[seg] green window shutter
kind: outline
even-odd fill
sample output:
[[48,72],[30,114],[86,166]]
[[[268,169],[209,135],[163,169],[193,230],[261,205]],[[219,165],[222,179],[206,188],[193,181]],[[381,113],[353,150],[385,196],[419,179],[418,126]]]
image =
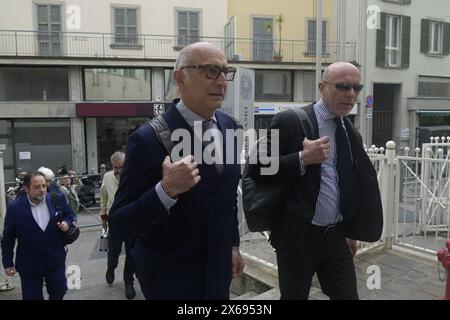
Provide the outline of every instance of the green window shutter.
[[427,54],[429,51],[429,46],[430,26],[430,20],[424,19],[422,19],[421,22],[421,52]]
[[382,12],[380,14],[380,29],[377,29],[376,34],[376,66],[381,67],[385,67],[386,62],[385,59],[385,51],[386,43],[385,45],[386,33],[386,14]]
[[445,55],[449,55],[450,53],[450,23],[444,23],[443,44],[443,54]]
[[411,17],[407,16],[402,16],[402,41],[401,54],[402,58],[401,65],[402,68],[409,68],[410,60],[410,41]]

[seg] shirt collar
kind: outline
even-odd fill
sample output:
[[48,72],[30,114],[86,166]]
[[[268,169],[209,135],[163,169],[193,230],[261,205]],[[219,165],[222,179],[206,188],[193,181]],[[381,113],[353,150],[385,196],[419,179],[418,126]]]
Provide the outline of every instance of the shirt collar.
[[321,117],[324,120],[331,120],[337,117],[335,115],[331,112],[330,112],[322,99],[320,99],[314,106],[314,107],[317,112]]
[[31,207],[38,207],[44,205],[46,202],[46,197],[45,195],[43,201],[38,204],[33,203],[30,199],[28,193],[27,195],[27,199],[29,202]]
[[[201,121],[202,122],[207,120],[195,113],[191,110],[184,104],[182,100],[180,100],[180,101],[176,106],[177,109],[186,122],[192,127],[194,127],[195,122]],[[217,121],[214,113],[210,119],[211,119],[216,123],[218,122]]]

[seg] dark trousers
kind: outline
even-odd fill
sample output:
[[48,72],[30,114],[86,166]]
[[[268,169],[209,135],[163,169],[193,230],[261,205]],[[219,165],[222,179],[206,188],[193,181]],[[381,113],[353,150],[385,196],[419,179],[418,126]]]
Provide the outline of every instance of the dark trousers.
[[23,300],[43,300],[43,282],[45,278],[45,281],[50,300],[62,300],[67,290],[67,282],[65,274],[65,266],[64,266],[52,271],[46,269],[42,274],[32,275],[20,274],[21,283]]
[[[119,256],[121,252],[122,248],[122,240],[110,235],[108,238],[108,253],[107,266],[109,270],[113,270],[117,268]],[[125,253],[126,253],[124,270],[123,279],[125,283],[133,283],[134,281],[135,267],[134,262],[132,258],[131,251],[131,241],[125,241]]]
[[304,300],[308,299],[313,276],[316,272],[322,290],[330,299],[351,300],[357,300],[358,298],[355,269],[352,255],[347,244],[342,224],[338,224],[334,227],[329,228],[323,227],[311,226],[305,238],[299,247],[292,252],[286,255],[277,254],[279,281],[281,296],[281,300],[290,299],[300,299]]

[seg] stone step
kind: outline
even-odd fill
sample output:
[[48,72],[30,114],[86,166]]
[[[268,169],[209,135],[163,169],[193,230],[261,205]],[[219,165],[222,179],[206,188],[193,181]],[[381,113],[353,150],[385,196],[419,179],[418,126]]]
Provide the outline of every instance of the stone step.
[[280,298],[280,292],[278,288],[273,288],[260,294],[249,299],[252,300],[279,300]]
[[250,291],[248,292],[247,292],[242,295],[238,296],[234,298],[231,299],[233,300],[248,300],[252,298],[253,297],[258,295],[258,293],[254,291]]

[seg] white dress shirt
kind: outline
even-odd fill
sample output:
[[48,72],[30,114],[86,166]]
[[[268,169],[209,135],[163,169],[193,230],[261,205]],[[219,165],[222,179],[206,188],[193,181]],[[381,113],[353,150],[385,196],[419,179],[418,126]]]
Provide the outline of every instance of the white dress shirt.
[[38,204],[34,204],[34,203],[30,201],[29,197],[27,195],[27,198],[30,204],[33,217],[39,226],[42,230],[43,232],[46,229],[50,219],[50,214],[45,198],[42,202]]

